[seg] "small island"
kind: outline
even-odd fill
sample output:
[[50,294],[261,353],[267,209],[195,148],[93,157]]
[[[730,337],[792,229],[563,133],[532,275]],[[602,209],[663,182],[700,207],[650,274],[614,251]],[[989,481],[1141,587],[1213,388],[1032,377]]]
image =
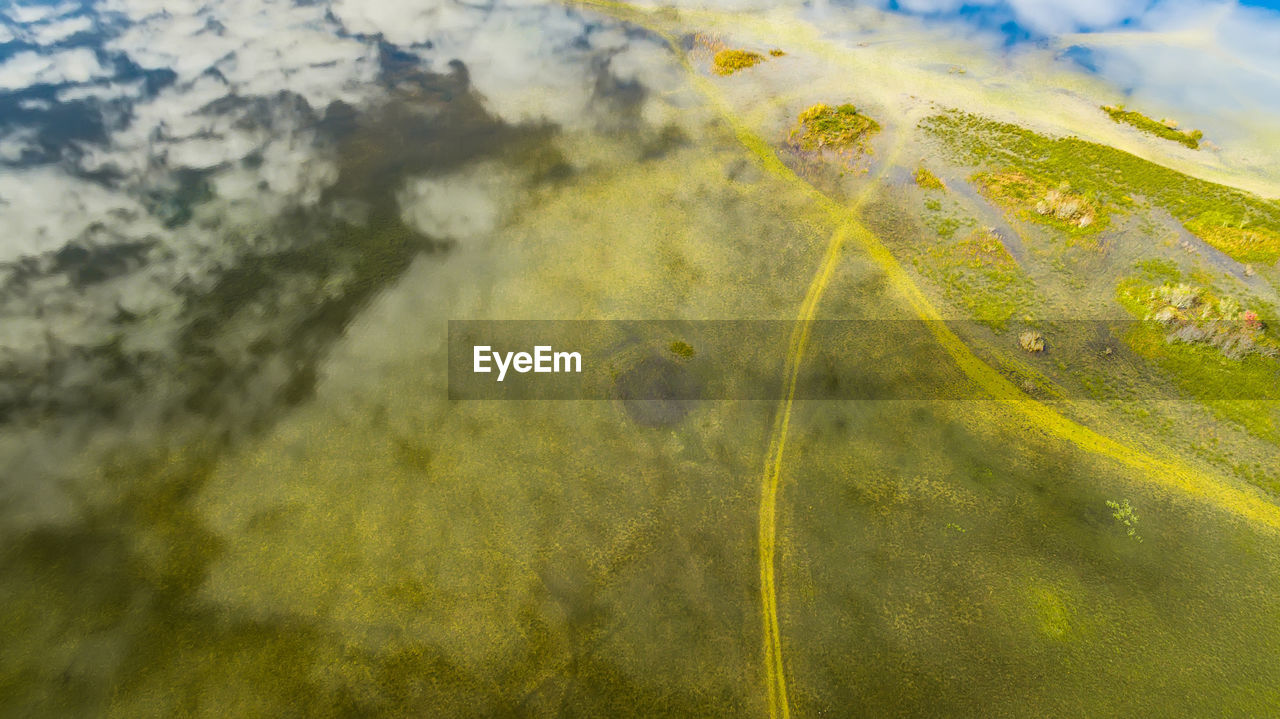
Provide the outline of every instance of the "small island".
[[1115,122],[1128,124],[1147,133],[1182,144],[1192,149],[1198,149],[1204,133],[1200,130],[1179,130],[1176,121],[1170,119],[1156,120],[1139,112],[1126,109],[1123,105],[1115,106],[1104,105],[1100,108],[1109,115]]

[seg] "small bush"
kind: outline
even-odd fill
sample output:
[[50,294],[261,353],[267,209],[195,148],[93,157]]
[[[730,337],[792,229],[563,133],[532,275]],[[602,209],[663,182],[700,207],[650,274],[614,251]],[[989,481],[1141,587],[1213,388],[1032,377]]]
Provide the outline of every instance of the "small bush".
[[1041,215],[1050,215],[1059,220],[1080,228],[1089,227],[1095,220],[1095,210],[1089,200],[1080,195],[1071,193],[1069,185],[1064,184],[1058,188],[1048,190],[1043,197],[1035,204],[1035,211]]
[[1125,527],[1127,536],[1134,539],[1136,541],[1141,542],[1142,538],[1137,532],[1137,524],[1139,518],[1129,501],[1126,499],[1121,502],[1117,502],[1112,500],[1107,500],[1105,504],[1108,508],[1112,510],[1112,517],[1124,527]]
[[1265,326],[1255,311],[1243,309],[1238,301],[1231,297],[1215,297],[1202,288],[1182,283],[1166,283],[1151,290],[1147,299],[1147,319],[1156,321],[1167,329],[1166,340],[1171,343],[1200,344],[1212,346],[1229,359],[1240,359],[1249,354],[1255,354],[1265,357],[1276,357],[1280,352],[1275,342],[1264,335]]
[[1033,331],[1024,331],[1019,337],[1019,345],[1026,351],[1030,353],[1036,353],[1043,352],[1046,346],[1045,339],[1040,333]]
[[683,359],[691,359],[697,354],[693,347],[684,341],[676,340],[669,345],[669,351],[673,354]]

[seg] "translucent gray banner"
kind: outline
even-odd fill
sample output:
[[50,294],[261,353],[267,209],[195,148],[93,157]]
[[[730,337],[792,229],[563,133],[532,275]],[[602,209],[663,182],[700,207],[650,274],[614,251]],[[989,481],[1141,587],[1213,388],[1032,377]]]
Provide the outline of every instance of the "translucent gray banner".
[[[1130,320],[1059,320],[997,331],[978,321],[820,320],[808,323],[808,337],[793,396],[799,400],[887,400],[990,399],[990,395],[964,375],[937,339],[939,331],[956,333],[985,360],[1031,396],[1070,399],[1280,399],[1280,364],[1273,341],[1257,323],[1220,322],[1202,327]],[[641,320],[633,321],[450,321],[449,326],[449,398],[456,400],[776,400],[785,395],[784,364],[798,327],[795,321],[745,320],[701,321]]]

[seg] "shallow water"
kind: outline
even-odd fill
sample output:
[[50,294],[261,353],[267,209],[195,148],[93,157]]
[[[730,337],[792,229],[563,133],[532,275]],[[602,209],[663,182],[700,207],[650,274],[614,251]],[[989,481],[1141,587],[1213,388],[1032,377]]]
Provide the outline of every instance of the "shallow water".
[[[3,207],[38,243],[9,247],[1,271],[0,458],[4,459],[0,604],[13,638],[0,646],[0,714],[54,716],[616,716],[767,715],[771,677],[762,653],[760,486],[778,410],[776,401],[707,401],[652,415],[618,401],[453,401],[446,398],[449,319],[795,319],[838,224],[802,183],[770,170],[733,123],[746,115],[779,147],[781,109],[752,102],[786,84],[786,75],[708,97],[658,34],[599,13],[546,6],[441,6],[419,26],[387,27],[384,44],[363,37],[380,18],[337,3],[336,21],[305,7],[252,6],[276,39],[234,28],[206,32],[211,9],[193,7],[164,19],[135,6],[129,32],[149,32],[155,51],[186,38],[215,60],[235,48],[217,78],[193,59],[176,64],[169,85],[139,97],[104,146],[46,145],[61,161],[8,167],[5,189],[40,182],[97,203],[56,213],[52,204]],[[979,401],[796,402],[778,484],[776,594],[783,672],[795,716],[1110,716],[1159,708],[1174,716],[1263,715],[1280,704],[1277,534],[1222,505],[1048,433],[1010,402]],[[899,318],[912,307],[876,258],[852,242],[837,255],[816,318]],[[865,174],[823,178],[840,198],[873,190],[899,136],[888,130]],[[1128,536],[1105,502],[1126,499],[1140,512],[1139,536]],[[250,68],[262,57],[300,57],[288,82]],[[766,368],[786,354],[782,346],[758,353]],[[796,58],[803,72],[819,73],[823,63]]]

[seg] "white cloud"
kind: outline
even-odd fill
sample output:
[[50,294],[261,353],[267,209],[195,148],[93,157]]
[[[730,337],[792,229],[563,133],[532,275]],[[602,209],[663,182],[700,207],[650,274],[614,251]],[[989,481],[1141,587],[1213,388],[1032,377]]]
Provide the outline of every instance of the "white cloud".
[[1140,16],[1149,4],[1148,0],[1073,0],[1069,2],[1056,2],[1052,0],[1008,0],[1008,5],[1021,23],[1041,33],[1054,33],[1069,32],[1079,28],[1098,28],[1109,27],[1126,19]]
[[66,88],[58,91],[56,99],[60,102],[67,102],[88,99],[100,99],[137,98],[143,94],[144,84],[141,80],[135,82],[80,85]]
[[72,2],[58,4],[46,3],[38,3],[24,4],[16,3],[9,6],[4,12],[13,22],[22,25],[29,24],[56,17],[71,11],[76,7]]
[[404,221],[425,234],[434,238],[468,241],[479,239],[493,232],[500,222],[503,208],[509,204],[515,189],[516,181],[509,171],[496,163],[481,163],[449,176],[411,179],[397,198],[401,208]]
[[78,33],[93,29],[93,21],[88,16],[76,16],[28,26],[26,30],[27,38],[38,45],[50,45],[66,39]]
[[587,120],[594,87],[589,61],[621,46],[625,38],[608,32],[587,34],[584,20],[573,10],[555,3],[520,1],[507,4],[501,12],[478,12],[462,3],[368,2],[361,0],[334,0],[333,11],[350,31],[382,35],[394,43],[413,47],[436,68],[443,68],[455,58],[466,63],[473,85],[489,109],[510,122],[548,120],[564,126],[580,126]]
[[0,65],[0,90],[15,90],[38,84],[82,83],[107,75],[107,71],[99,62],[94,52],[86,48],[76,48],[47,54],[30,51],[19,52]]
[[229,0],[217,3],[193,2],[154,3],[149,0],[108,0],[105,7],[134,19],[134,23],[107,47],[123,52],[144,68],[173,70],[180,84],[192,82],[211,68],[226,78],[232,92],[244,95],[270,95],[285,89],[304,96],[313,107],[322,107],[334,100],[361,103],[378,71],[376,48],[370,43],[337,35],[335,26],[326,19],[326,7],[265,0]]
[[9,162],[17,162],[27,149],[34,149],[34,141],[36,133],[33,128],[21,128],[4,135],[0,140],[0,161]]
[[[87,181],[74,178],[55,167],[39,167],[23,170],[8,170],[0,174],[0,221],[6,230],[0,242],[0,263],[59,249],[93,223],[112,217],[146,217],[146,212],[135,200]],[[143,220],[138,229],[144,232],[154,227]]]

